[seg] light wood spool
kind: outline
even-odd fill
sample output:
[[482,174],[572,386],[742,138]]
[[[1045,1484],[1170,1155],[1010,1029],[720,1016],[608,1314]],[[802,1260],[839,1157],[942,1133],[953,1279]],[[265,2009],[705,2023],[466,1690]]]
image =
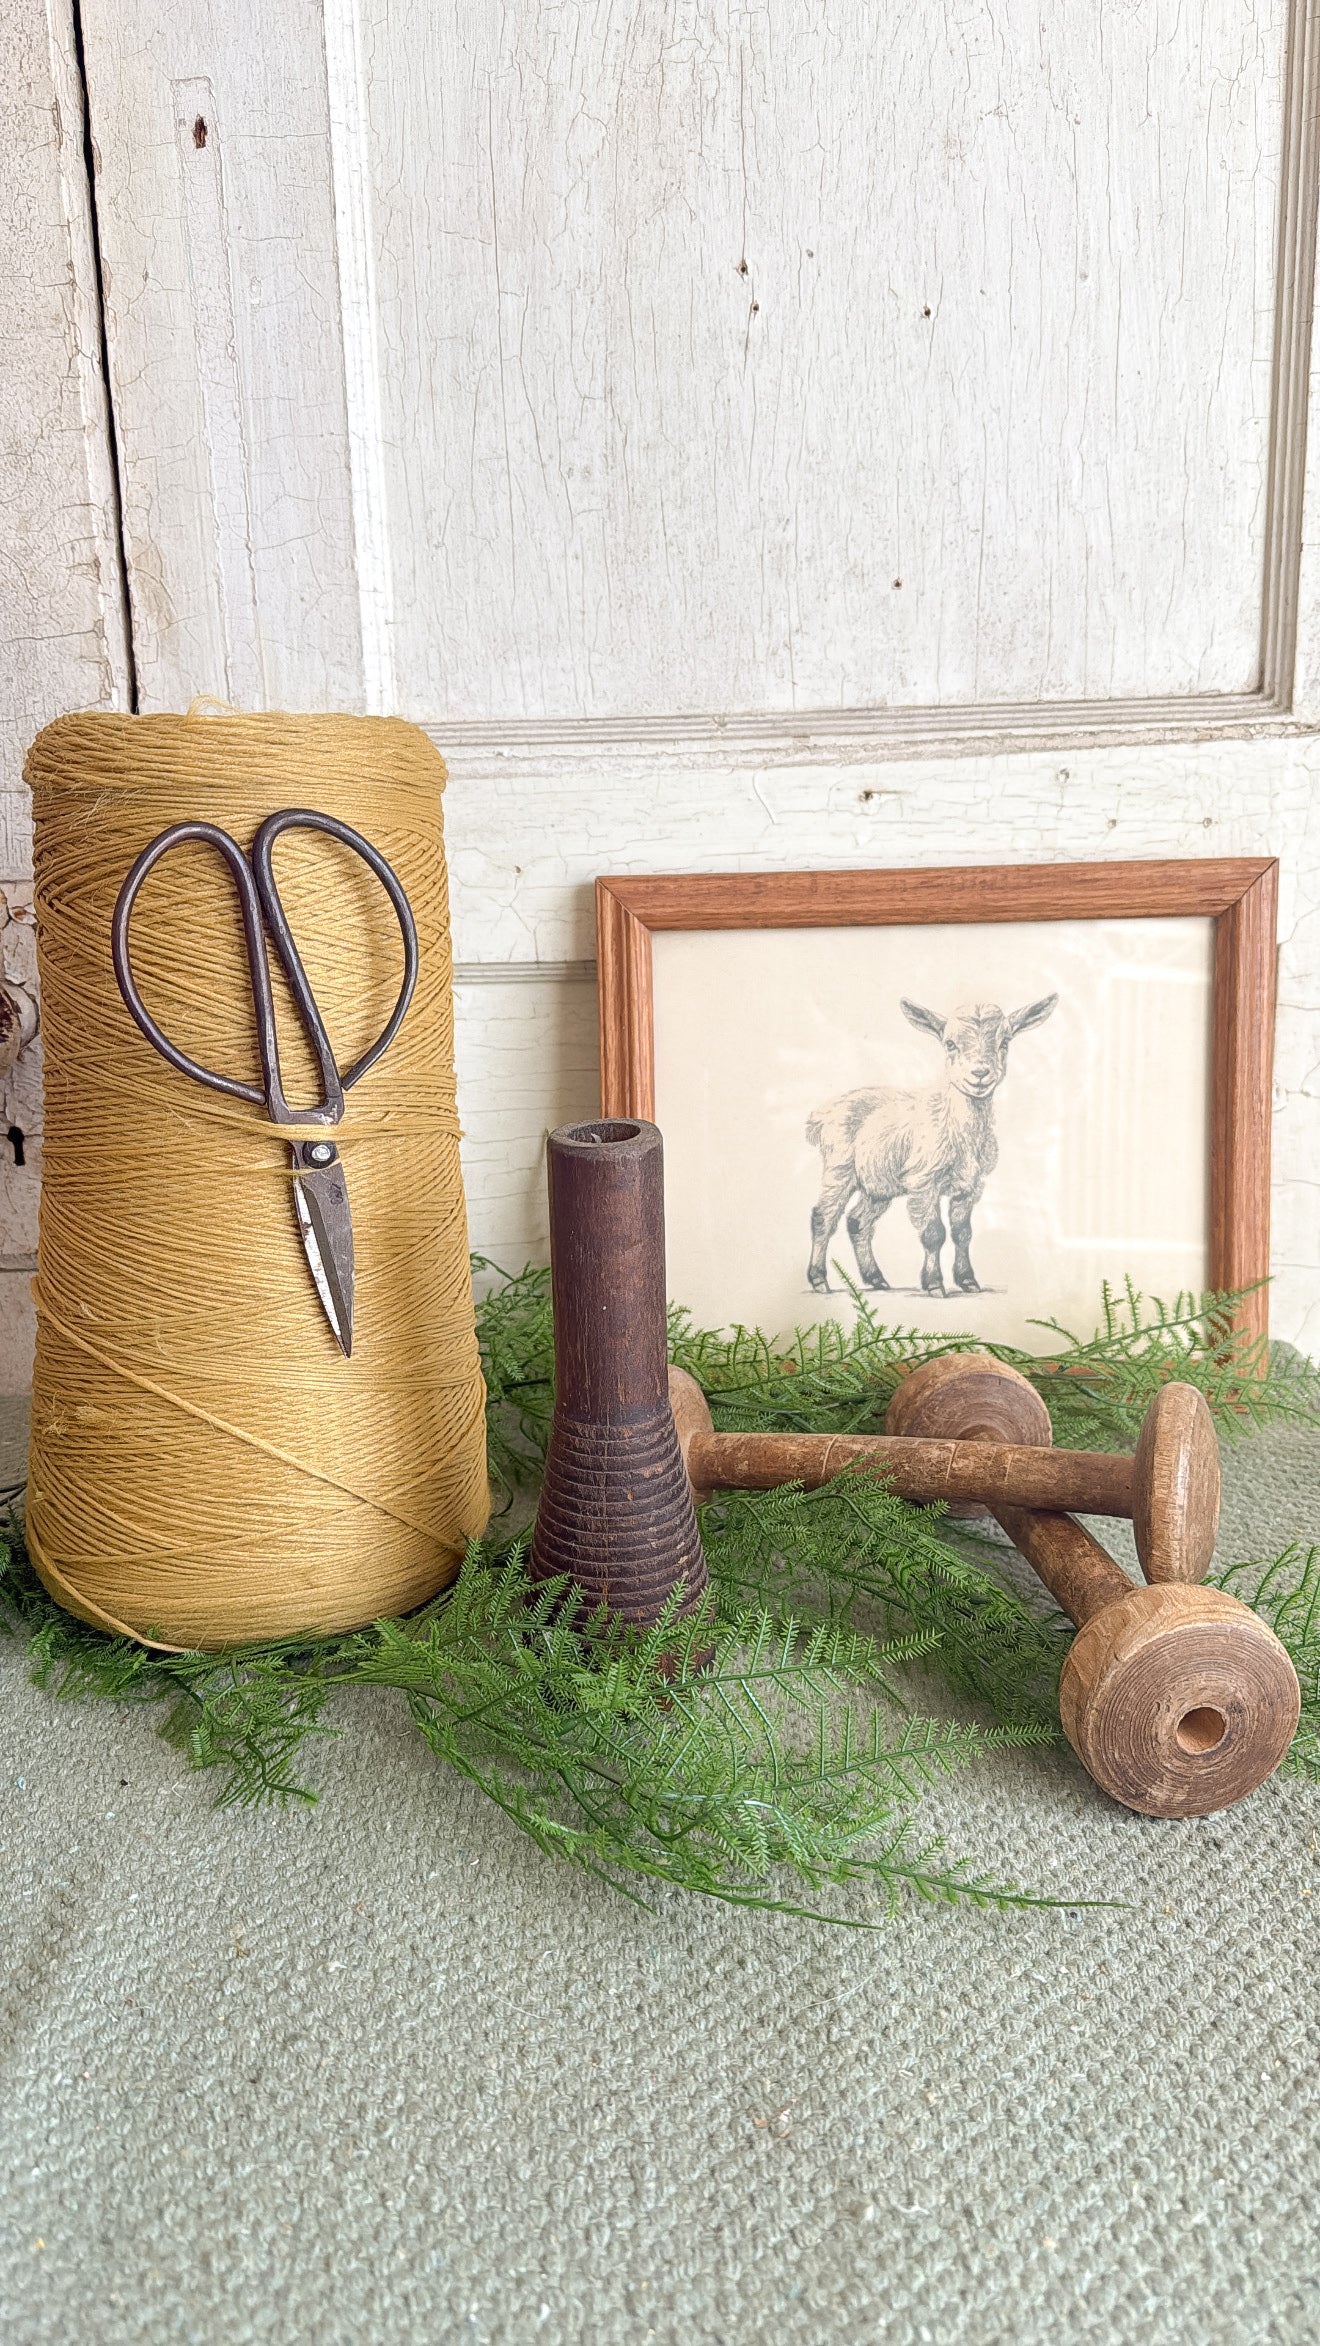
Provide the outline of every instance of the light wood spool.
[[[917,1504],[979,1502],[996,1511],[1000,1506],[1132,1517],[1143,1567],[1152,1578],[1196,1580],[1208,1569],[1217,1530],[1219,1491],[1217,1440],[1203,1399],[1188,1388],[1169,1385],[1155,1398],[1136,1457],[1050,1448],[1045,1404],[1019,1373],[980,1354],[925,1365],[898,1389],[885,1435],[719,1432],[692,1420],[688,1466],[695,1488],[769,1489],[794,1480],[815,1488],[850,1466],[880,1468],[898,1496]],[[1004,1421],[1031,1437],[1023,1443],[984,1439],[981,1428]],[[977,1433],[972,1439],[951,1437],[946,1429],[962,1420],[961,1400]],[[904,1431],[892,1431],[894,1410]]]
[[[974,1352],[939,1356],[909,1368],[888,1406],[885,1433],[897,1436],[919,1435],[1040,1447],[1052,1447],[1053,1435],[1048,1409],[1034,1386],[1015,1372],[1006,1373],[994,1356]],[[991,1509],[982,1502],[967,1500],[950,1503],[948,1513],[961,1519],[988,1519]]]
[[[1060,1683],[1061,1720],[1071,1745],[1094,1780],[1115,1799],[1142,1813],[1173,1818],[1212,1813],[1247,1796],[1276,1768],[1296,1728],[1301,1698],[1294,1669],[1277,1638],[1248,1608],[1223,1592],[1172,1579],[1139,1588],[1069,1512],[1014,1505],[1000,1499],[992,1512],[1078,1628]],[[1157,1563],[1208,1563],[1218,1499],[1217,1447],[1213,1479],[1206,1471],[1201,1418],[1169,1387],[1175,1402],[1154,1408],[1147,1418],[1147,1531]],[[1014,1370],[981,1355],[927,1364],[901,1386],[903,1426],[925,1429],[933,1412],[951,1450],[989,1447],[956,1441],[960,1431],[1010,1425],[1047,1447],[1048,1419],[1033,1388]],[[714,1487],[742,1487],[738,1469],[752,1458],[758,1487],[768,1487],[769,1451],[748,1453],[747,1444],[795,1445],[798,1470],[784,1477],[818,1483],[886,1447],[828,1437],[764,1437],[715,1434],[702,1390],[685,1373],[670,1369],[670,1393],[681,1449],[700,1499]],[[924,1453],[941,1447],[916,1432],[896,1438],[889,1453]]]
[[[1146,1414],[1134,1464],[1134,1527],[1152,1585],[1140,1589],[1072,1515],[1001,1505],[993,1513],[1078,1628],[1060,1680],[1060,1714],[1065,1733],[1087,1772],[1109,1795],[1138,1812],[1170,1818],[1209,1814],[1243,1799],[1274,1771],[1292,1739],[1301,1707],[1297,1674],[1277,1638],[1250,1609],[1220,1590],[1188,1585],[1209,1563],[1219,1506],[1219,1448],[1205,1402],[1191,1387],[1168,1385]],[[970,1433],[986,1412],[985,1384],[990,1371],[1001,1381],[1001,1414],[1007,1416],[1033,1388],[1008,1365],[969,1362],[960,1374],[956,1358],[937,1364],[947,1373],[930,1387],[941,1431]],[[930,1427],[919,1390],[902,1415],[904,1426]]]
[[1203,1816],[1238,1802],[1270,1776],[1285,1753],[1299,1720],[1300,1690],[1291,1662],[1272,1630],[1245,1606],[1221,1590],[1172,1584],[1134,1588],[1098,1609],[1075,1637],[1060,1682],[1060,1714],[1065,1733],[1089,1774],[1113,1797],[1138,1812],[1169,1818]]
[[1147,1579],[1152,1582],[1200,1581],[1209,1567],[1217,1534],[1221,1495],[1221,1473],[1218,1440],[1205,1398],[1191,1386],[1171,1382],[1160,1389],[1143,1420],[1133,1467],[1133,1524],[1138,1554]]
[[[1151,1582],[1200,1582],[1210,1566],[1218,1527],[1221,1479],[1218,1440],[1205,1398],[1191,1386],[1172,1382],[1160,1389],[1146,1412],[1134,1458],[1054,1450],[1049,1467],[1057,1477],[1050,1495],[1021,1468],[1010,1491],[1000,1477],[1002,1498],[1012,1506],[1131,1516],[1142,1571]],[[968,1352],[923,1363],[902,1381],[886,1415],[886,1433],[907,1437],[951,1437],[962,1442],[995,1441],[1044,1446],[1052,1442],[1048,1411],[1041,1396],[1020,1372],[988,1355]],[[1098,1473],[1112,1484],[1117,1504],[1096,1503],[1096,1469],[1082,1466],[1084,1458],[1105,1460]],[[986,1481],[987,1512],[999,1512],[991,1483]],[[1011,1426],[1012,1433],[986,1431]]]
[[1132,1459],[1087,1452],[1047,1451],[1016,1446],[911,1437],[715,1431],[698,1437],[694,1473],[709,1488],[771,1489],[793,1480],[816,1488],[849,1466],[880,1468],[898,1495],[918,1505],[968,1499],[1045,1508],[1072,1505],[1087,1513],[1131,1515]]

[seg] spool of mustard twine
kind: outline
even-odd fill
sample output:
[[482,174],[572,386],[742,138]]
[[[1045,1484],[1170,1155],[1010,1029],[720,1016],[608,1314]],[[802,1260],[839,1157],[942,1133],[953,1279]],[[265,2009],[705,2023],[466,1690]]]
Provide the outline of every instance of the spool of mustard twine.
[[[353,1627],[423,1602],[453,1576],[465,1542],[487,1522],[483,1392],[475,1337],[453,1076],[452,977],[441,803],[445,767],[425,734],[399,721],[342,717],[94,714],[61,719],[36,738],[26,764],[35,806],[35,893],[47,1081],[27,1528],[32,1557],[49,1591],[88,1622],[165,1646],[190,1648]],[[353,1217],[357,1287],[352,1357],[341,1354],[312,1283],[293,1212],[288,1128],[173,1071],[149,1046],[122,1004],[110,960],[111,911],[136,855],[167,825],[204,817],[249,849],[262,818],[290,804],[333,814],[365,834],[393,866],[411,899],[421,947],[417,991],[394,1044],[347,1095],[339,1142]],[[132,961],[144,999],[166,1034],[199,1063],[261,1087],[248,968],[233,882],[215,851],[191,844],[170,852],[147,878],[132,919]],[[276,879],[341,1069],[371,1044],[392,1007],[403,971],[399,927],[384,892],[350,850],[321,834],[290,832],[276,846]],[[286,1093],[297,1103],[320,1100],[316,1066],[274,953],[271,958]]]

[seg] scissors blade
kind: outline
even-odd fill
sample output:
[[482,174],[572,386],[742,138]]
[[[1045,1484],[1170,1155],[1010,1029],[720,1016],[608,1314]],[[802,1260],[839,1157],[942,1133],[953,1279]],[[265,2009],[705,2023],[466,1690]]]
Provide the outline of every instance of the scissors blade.
[[292,1150],[296,1177],[293,1183],[294,1204],[308,1265],[331,1328],[345,1355],[351,1355],[354,1299],[354,1252],[351,1216],[343,1167],[337,1155],[326,1167],[308,1162],[310,1148],[327,1144],[293,1144]]

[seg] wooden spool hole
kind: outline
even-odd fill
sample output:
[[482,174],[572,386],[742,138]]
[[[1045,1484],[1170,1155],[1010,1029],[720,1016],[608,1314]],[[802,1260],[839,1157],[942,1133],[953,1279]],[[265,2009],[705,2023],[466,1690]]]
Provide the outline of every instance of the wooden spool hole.
[[576,1144],[609,1146],[637,1140],[641,1135],[642,1127],[639,1123],[620,1119],[594,1121],[579,1126],[562,1128],[565,1139]]
[[1222,1741],[1227,1731],[1227,1722],[1223,1713],[1211,1706],[1200,1706],[1187,1712],[1178,1723],[1175,1733],[1175,1740],[1182,1751],[1189,1754],[1200,1754],[1214,1750]]

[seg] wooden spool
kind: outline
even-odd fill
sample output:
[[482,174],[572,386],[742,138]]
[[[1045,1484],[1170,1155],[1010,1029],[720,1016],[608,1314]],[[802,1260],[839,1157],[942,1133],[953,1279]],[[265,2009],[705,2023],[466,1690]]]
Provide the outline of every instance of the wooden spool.
[[[994,1513],[1003,1505],[1131,1518],[1144,1571],[1151,1580],[1197,1581],[1203,1577],[1214,1550],[1219,1508],[1218,1442],[1206,1403],[1193,1388],[1172,1384],[1161,1389],[1148,1411],[1135,1456],[1052,1449],[1045,1405],[1027,1381],[983,1354],[960,1354],[915,1370],[894,1395],[883,1436],[694,1432],[689,1464],[696,1488],[774,1488],[793,1480],[815,1488],[852,1464],[881,1467],[897,1495],[918,1504],[980,1503]],[[960,1396],[975,1433],[963,1437],[949,1430],[959,1419]],[[1007,1441],[997,1428],[1008,1427],[1027,1438]]]
[[[878,1464],[903,1497],[933,1498],[934,1453],[979,1453],[992,1512],[1079,1629],[1061,1674],[1060,1707],[1064,1730],[1087,1771],[1113,1797],[1135,1810],[1167,1818],[1207,1814],[1241,1800],[1272,1772],[1288,1747],[1300,1712],[1300,1691],[1293,1667],[1277,1638],[1250,1609],[1221,1591],[1194,1586],[1209,1565],[1218,1513],[1218,1463],[1207,1456],[1205,1404],[1187,1388],[1165,1387],[1147,1416],[1136,1459],[1103,1462],[1125,1470],[1129,1505],[1094,1511],[1133,1514],[1154,1584],[1140,1588],[1061,1505],[1016,1505],[1004,1494],[1011,1484],[1045,1492],[1044,1465],[1065,1470],[1092,1454],[1052,1452],[1033,1476],[1019,1466],[1022,1451],[1049,1449],[1050,1427],[1043,1401],[1019,1373],[983,1355],[965,1354],[926,1364],[904,1381],[889,1411],[885,1438],[716,1434],[704,1396],[692,1378],[671,1369],[671,1395],[682,1451],[699,1498],[716,1488],[767,1488],[791,1479],[818,1486],[849,1466]],[[954,1472],[945,1456],[945,1471],[968,1496],[976,1482],[975,1465]]]
[[1275,1770],[1293,1737],[1300,1712],[1300,1690],[1293,1666],[1276,1636],[1250,1609],[1220,1589],[1167,1582],[1099,1600],[1071,1646],[1060,1681],[1060,1713],[1064,1731],[1086,1770],[1115,1798],[1139,1812],[1166,1817],[1202,1816],[1241,1801]]
[[[1087,1772],[1118,1801],[1142,1813],[1171,1818],[1208,1814],[1242,1800],[1274,1771],[1292,1739],[1300,1711],[1300,1688],[1280,1641],[1248,1607],[1220,1590],[1193,1585],[1187,1566],[1207,1570],[1218,1512],[1219,1467],[1204,1438],[1209,1412],[1192,1388],[1169,1385],[1146,1416],[1133,1465],[1134,1525],[1152,1585],[1138,1588],[1071,1514],[998,1505],[993,1513],[1079,1629],[1061,1672],[1060,1713],[1065,1733]],[[899,1416],[901,1430],[979,1439],[982,1425],[1036,1422],[1041,1443],[1052,1439],[1041,1396],[1016,1371],[986,1356],[961,1355],[928,1364],[904,1381],[887,1415],[887,1430]]]
[[937,1356],[907,1371],[889,1405],[885,1421],[887,1435],[920,1436],[1038,1447],[1052,1446],[1051,1418],[1043,1398],[1024,1376],[1006,1370],[993,1356],[969,1352]]
[[[907,1371],[886,1412],[885,1426],[887,1435],[932,1437],[1036,1447],[1052,1447],[1052,1428],[1048,1410],[1038,1391],[1023,1377],[1008,1379],[999,1374],[1000,1364],[991,1357],[970,1353],[938,1356]],[[949,1503],[948,1514],[961,1519],[988,1519],[991,1510],[981,1501],[962,1500]]]
[[[1297,1678],[1278,1640],[1248,1608],[1218,1590],[1196,1587],[1213,1553],[1219,1494],[1217,1442],[1203,1399],[1189,1388],[1163,1387],[1144,1422],[1135,1459],[1053,1450],[1044,1404],[1023,1377],[984,1355],[964,1354],[922,1366],[899,1388],[884,1437],[716,1433],[701,1388],[666,1363],[662,1140],[654,1124],[617,1120],[560,1129],[549,1138],[549,1179],[557,1398],[530,1563],[534,1577],[575,1581],[589,1610],[602,1605],[643,1627],[654,1623],[675,1590],[685,1611],[705,1593],[706,1573],[692,1500],[716,1488],[770,1488],[793,1479],[819,1486],[851,1465],[879,1465],[902,1497],[985,1501],[1079,1629],[1061,1675],[1060,1706],[1065,1733],[1093,1778],[1128,1807],[1165,1817],[1207,1814],[1244,1797],[1278,1765],[1301,1708]],[[1137,1588],[1067,1509],[1131,1516],[1151,1586]]]
[[580,1588],[588,1612],[602,1605],[640,1627],[654,1625],[675,1589],[681,1592],[681,1611],[691,1610],[706,1591],[707,1571],[668,1396],[662,1140],[657,1126],[641,1121],[605,1120],[556,1130],[548,1140],[548,1169],[556,1389],[552,1426],[530,1557],[533,1578],[567,1577]]

